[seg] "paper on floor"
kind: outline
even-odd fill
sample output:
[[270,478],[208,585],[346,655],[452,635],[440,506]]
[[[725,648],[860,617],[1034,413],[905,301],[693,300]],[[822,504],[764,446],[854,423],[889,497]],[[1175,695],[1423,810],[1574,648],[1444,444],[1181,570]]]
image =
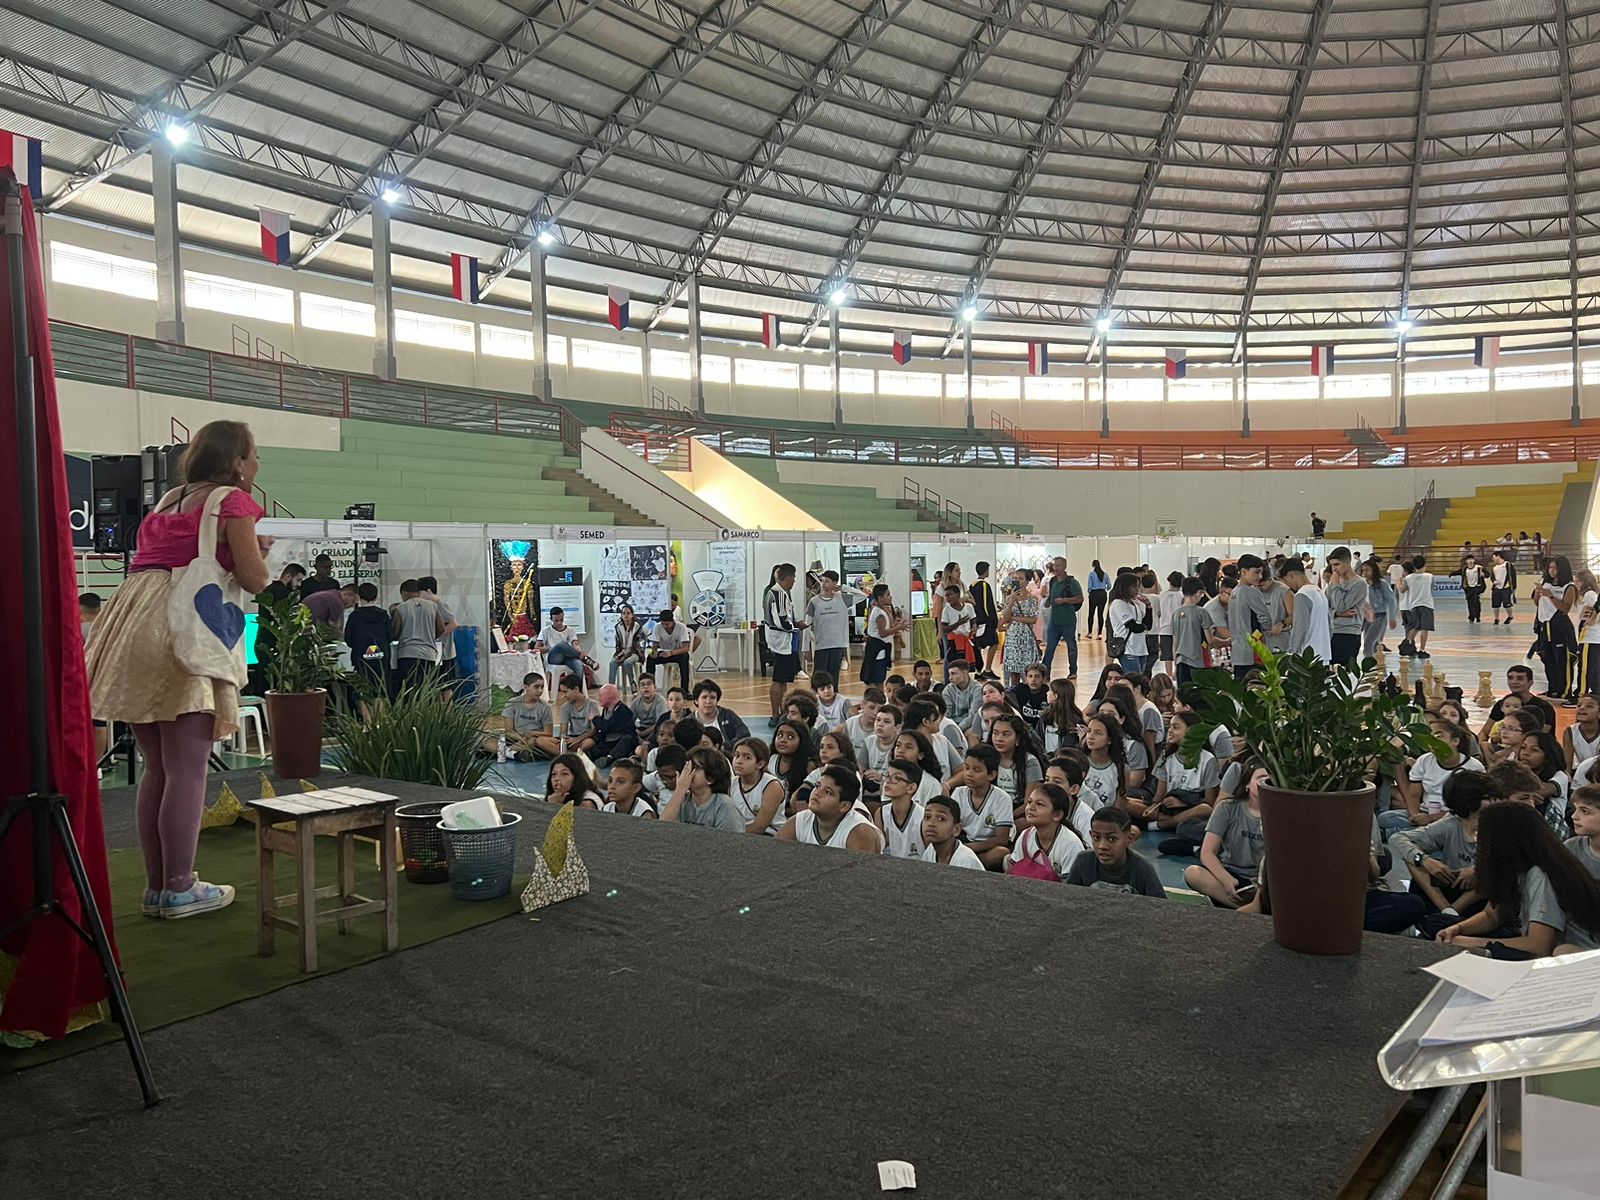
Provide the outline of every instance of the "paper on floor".
[[1458,993],[1432,1023],[1422,1039],[1423,1046],[1506,1039],[1559,1030],[1600,1020],[1600,954],[1544,961],[1496,999],[1484,999],[1465,991]]
[[1501,961],[1468,952],[1462,952],[1451,958],[1424,968],[1426,972],[1459,986],[1485,999],[1497,999],[1516,984],[1531,971],[1534,965],[1532,961]]
[[881,1190],[916,1189],[915,1170],[912,1164],[898,1160],[879,1161],[878,1166]]

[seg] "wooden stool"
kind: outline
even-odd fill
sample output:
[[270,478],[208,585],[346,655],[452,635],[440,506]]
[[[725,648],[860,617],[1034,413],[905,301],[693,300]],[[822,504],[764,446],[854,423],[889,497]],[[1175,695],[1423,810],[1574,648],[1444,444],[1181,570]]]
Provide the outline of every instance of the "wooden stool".
[[[317,969],[317,924],[336,920],[341,934],[348,932],[351,918],[370,913],[384,913],[383,951],[398,950],[396,799],[325,811],[301,812],[294,807],[298,796],[287,796],[281,808],[270,798],[252,804],[263,812],[256,826],[258,861],[258,955],[274,954],[276,928],[299,935],[301,971],[309,973]],[[354,838],[359,834],[377,841],[383,890],[381,899],[370,899],[355,893]],[[337,837],[337,884],[321,888],[315,886],[315,838],[319,835]],[[285,854],[296,860],[296,891],[281,896],[275,893],[274,854]],[[317,900],[339,898],[340,906],[318,912]],[[292,919],[278,915],[277,909],[292,905],[297,915]]]

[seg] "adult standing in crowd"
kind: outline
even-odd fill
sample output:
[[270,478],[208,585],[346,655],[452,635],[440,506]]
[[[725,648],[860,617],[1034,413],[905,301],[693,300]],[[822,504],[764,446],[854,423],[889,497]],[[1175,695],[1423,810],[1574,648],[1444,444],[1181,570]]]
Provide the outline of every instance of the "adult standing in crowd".
[[[264,695],[266,689],[264,663],[270,656],[276,644],[275,634],[263,627],[258,629],[255,647],[257,663],[249,669],[249,679],[246,689],[252,695]],[[273,603],[298,593],[301,586],[306,577],[306,570],[301,564],[293,562],[285,567],[276,580],[267,585],[258,596],[264,595]]]
[[321,592],[336,591],[341,587],[340,582],[332,573],[332,557],[325,553],[320,553],[313,559],[313,574],[302,582],[299,589],[302,602]]
[[1068,679],[1076,680],[1078,670],[1078,652],[1076,632],[1077,613],[1084,603],[1083,590],[1078,581],[1068,572],[1066,558],[1057,555],[1049,562],[1050,573],[1044,599],[1046,614],[1046,643],[1043,660],[1047,679],[1053,677],[1053,665],[1057,646],[1064,642],[1069,654]]
[[1352,554],[1347,546],[1338,546],[1327,555],[1332,576],[1326,592],[1327,605],[1330,617],[1330,641],[1332,662],[1339,665],[1354,666],[1362,660],[1362,638],[1369,601],[1368,583],[1356,575],[1352,567]]
[[1091,638],[1096,636],[1096,623],[1098,617],[1099,627],[1099,636],[1103,637],[1105,633],[1105,615],[1111,583],[1099,560],[1095,558],[1091,565],[1091,569],[1087,577],[1088,599],[1088,618],[1084,635]]
[[990,562],[980,561],[975,564],[976,578],[968,590],[973,609],[972,647],[983,654],[982,670],[991,674],[999,642],[1000,611],[989,578]]
[[798,637],[802,625],[796,621],[792,590],[797,574],[796,566],[789,563],[779,563],[773,567],[768,584],[763,593],[763,630],[771,674],[769,686],[770,727],[775,729],[782,712],[782,696],[799,675]]
[[1387,576],[1378,560],[1374,556],[1361,564],[1361,574],[1367,586],[1367,602],[1362,629],[1361,656],[1363,660],[1376,655],[1386,631],[1395,627],[1398,622],[1397,600]]
[[397,684],[402,688],[420,683],[426,676],[437,674],[439,659],[439,644],[445,625],[437,605],[422,596],[418,579],[407,579],[400,584],[401,603],[395,608],[392,618],[398,679]]
[[1534,591],[1537,608],[1538,631],[1541,637],[1541,652],[1547,680],[1546,697],[1564,702],[1570,698],[1574,662],[1579,652],[1571,615],[1576,609],[1577,593],[1568,556],[1561,555],[1546,561],[1544,575]]
[[1020,568],[1012,572],[1005,586],[1005,592],[998,619],[1006,624],[1006,639],[1003,662],[1005,683],[1009,686],[1021,682],[1029,668],[1039,663],[1039,646],[1035,639],[1034,626],[1039,610],[1039,601],[1028,592],[1026,573]]
[[805,623],[813,630],[813,672],[825,672],[837,682],[840,678],[845,655],[848,648],[851,605],[840,589],[840,574],[832,569],[822,572],[819,593],[808,601]]
[[211,746],[238,727],[239,684],[243,669],[242,638],[235,641],[238,674],[198,674],[187,663],[197,662],[220,636],[205,625],[171,622],[172,571],[190,565],[201,553],[200,537],[208,531],[215,544],[205,547],[246,593],[258,593],[269,583],[264,557],[273,540],[256,534],[256,523],[265,513],[249,495],[260,466],[253,434],[244,422],[216,421],[196,431],[179,464],[181,485],[165,494],[141,525],[138,548],[127,578],[106,607],[87,655],[92,711],[98,718],[130,723],[146,766],[136,800],[136,821],[147,879],[141,910],[147,916],[181,918],[219,909],[233,902],[234,888],[201,881],[194,868]]

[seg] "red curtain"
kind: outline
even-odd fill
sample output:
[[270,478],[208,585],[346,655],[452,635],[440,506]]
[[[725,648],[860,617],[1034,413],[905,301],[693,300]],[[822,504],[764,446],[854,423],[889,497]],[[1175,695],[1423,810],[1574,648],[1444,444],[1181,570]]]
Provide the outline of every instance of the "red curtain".
[[[37,455],[40,478],[44,655],[52,783],[63,795],[101,914],[110,930],[111,906],[103,825],[92,745],[85,664],[78,615],[64,458],[36,222],[32,200],[24,193],[24,235],[29,347],[35,363],[37,445],[18,446],[8,245],[0,238],[0,562],[0,679],[5,681],[0,721],[0,797],[27,793],[30,784],[22,589],[19,454]],[[0,1006],[0,1029],[62,1037],[74,1012],[106,998],[106,984],[95,950],[54,916],[32,921],[0,947],[17,960],[15,974]],[[31,817],[22,816],[0,844],[0,929],[9,925],[30,907],[34,894]],[[55,892],[74,919],[83,921],[65,858],[58,848],[55,858]]]

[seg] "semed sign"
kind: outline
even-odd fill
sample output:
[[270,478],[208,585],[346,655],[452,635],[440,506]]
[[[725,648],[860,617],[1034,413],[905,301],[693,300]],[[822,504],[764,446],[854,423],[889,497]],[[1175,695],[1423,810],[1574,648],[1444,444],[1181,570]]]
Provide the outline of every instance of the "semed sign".
[[565,543],[608,542],[614,540],[614,529],[602,527],[577,527],[555,526],[552,531],[554,540]]

